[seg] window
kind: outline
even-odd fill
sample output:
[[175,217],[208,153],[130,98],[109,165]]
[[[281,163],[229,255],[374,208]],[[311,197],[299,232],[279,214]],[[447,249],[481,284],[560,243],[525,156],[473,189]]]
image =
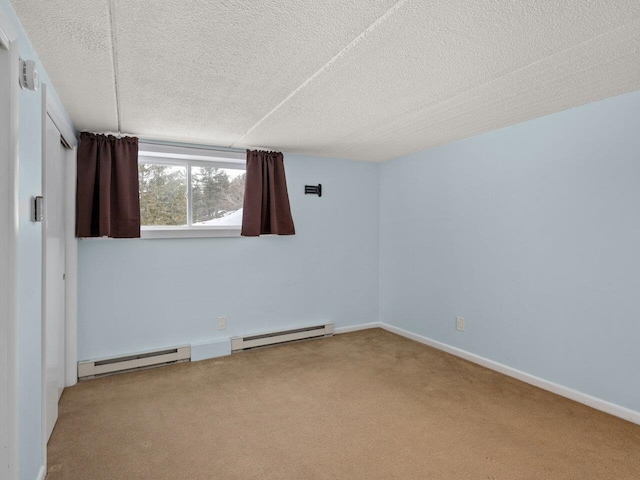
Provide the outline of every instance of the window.
[[141,220],[141,237],[146,238],[199,237],[206,236],[239,236],[241,226],[245,179],[245,159],[243,153],[215,151],[211,150],[145,144],[141,143],[138,160],[139,170]]

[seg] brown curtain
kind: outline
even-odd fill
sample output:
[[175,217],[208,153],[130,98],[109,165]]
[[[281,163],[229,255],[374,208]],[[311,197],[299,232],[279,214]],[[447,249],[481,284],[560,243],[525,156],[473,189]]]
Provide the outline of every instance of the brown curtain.
[[113,136],[100,135],[84,132],[81,135],[77,155],[77,237],[91,237],[136,238],[140,237],[140,216],[138,170],[138,139],[134,137],[117,138]]
[[282,153],[277,152],[255,151],[247,150],[246,178],[241,236],[258,236],[264,234],[291,235],[295,234],[294,224],[291,214]]

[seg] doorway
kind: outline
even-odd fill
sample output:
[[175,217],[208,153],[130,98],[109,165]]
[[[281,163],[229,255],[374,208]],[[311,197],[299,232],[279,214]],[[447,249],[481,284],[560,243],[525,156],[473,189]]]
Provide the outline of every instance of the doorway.
[[7,18],[0,12],[0,212],[0,478],[17,479],[17,379],[17,323],[16,319],[17,299],[17,267],[16,263],[17,241],[17,149],[18,127],[17,80],[18,76],[18,47],[16,41],[17,36]]

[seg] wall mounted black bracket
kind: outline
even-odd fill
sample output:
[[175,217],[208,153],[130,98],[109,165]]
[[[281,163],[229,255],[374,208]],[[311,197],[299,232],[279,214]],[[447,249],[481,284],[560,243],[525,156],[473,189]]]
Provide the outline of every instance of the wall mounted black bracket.
[[317,194],[319,198],[320,197],[322,196],[322,186],[323,185],[319,184],[317,186],[311,185],[305,185],[305,194]]

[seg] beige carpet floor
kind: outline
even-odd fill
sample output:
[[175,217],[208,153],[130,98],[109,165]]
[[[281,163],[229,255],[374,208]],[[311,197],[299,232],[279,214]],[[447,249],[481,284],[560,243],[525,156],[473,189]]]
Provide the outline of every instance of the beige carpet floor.
[[289,344],[196,363],[189,363],[87,381],[64,391],[60,406],[60,417],[49,444],[49,480],[196,479],[503,479],[507,480],[538,479],[640,479],[640,427],[382,330],[374,329],[318,340]]

